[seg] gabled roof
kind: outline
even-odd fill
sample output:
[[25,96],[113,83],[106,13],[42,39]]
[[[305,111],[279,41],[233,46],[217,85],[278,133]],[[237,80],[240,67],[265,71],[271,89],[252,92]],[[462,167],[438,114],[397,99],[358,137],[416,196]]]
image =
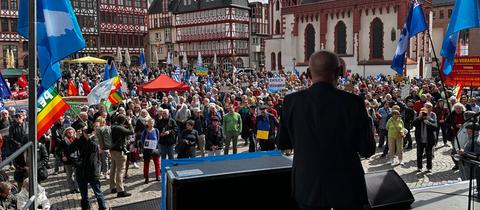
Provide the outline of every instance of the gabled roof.
[[150,6],[148,10],[148,14],[155,14],[162,13],[163,9],[163,7],[162,0],[154,0]]
[[[198,10],[203,10],[210,9],[221,8],[229,6],[240,7],[242,8],[249,9],[248,4],[248,0],[172,0],[169,4],[169,10],[174,13],[179,13],[192,12]],[[190,2],[190,4],[187,3]]]

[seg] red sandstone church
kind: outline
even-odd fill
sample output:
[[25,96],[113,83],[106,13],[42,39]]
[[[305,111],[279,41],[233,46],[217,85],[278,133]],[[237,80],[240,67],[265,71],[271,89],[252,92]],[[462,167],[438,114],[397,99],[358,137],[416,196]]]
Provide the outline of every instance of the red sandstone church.
[[[409,6],[409,1],[402,0],[274,0],[269,0],[269,16],[271,38],[266,41],[266,69],[291,71],[294,65],[301,71],[305,71],[308,64],[308,58],[315,51],[323,49],[333,51],[340,55],[345,65],[345,70],[367,76],[381,73],[394,75],[394,71],[390,69],[390,64],[398,42],[401,30],[405,21]],[[407,63],[407,75],[430,77],[432,66],[431,50],[428,37],[428,31],[411,39]],[[431,1],[419,1],[424,9],[427,21],[431,22]]]

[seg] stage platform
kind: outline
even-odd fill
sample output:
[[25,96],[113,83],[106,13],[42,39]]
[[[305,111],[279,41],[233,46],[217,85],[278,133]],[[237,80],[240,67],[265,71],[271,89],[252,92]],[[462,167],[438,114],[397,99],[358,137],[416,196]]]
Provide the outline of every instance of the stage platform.
[[[430,187],[415,189],[411,190],[415,198],[415,202],[411,205],[412,209],[425,210],[466,210],[468,206],[468,181],[451,184]],[[480,209],[480,203],[478,199],[475,199],[475,209]]]

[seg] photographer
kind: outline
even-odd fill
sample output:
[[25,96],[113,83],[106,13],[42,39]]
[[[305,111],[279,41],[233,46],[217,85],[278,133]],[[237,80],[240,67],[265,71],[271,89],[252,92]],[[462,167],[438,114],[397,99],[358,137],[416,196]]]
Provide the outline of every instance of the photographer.
[[418,117],[413,121],[413,125],[415,128],[415,139],[417,143],[417,164],[418,172],[422,172],[423,165],[422,160],[424,153],[426,153],[427,165],[427,173],[430,173],[432,168],[432,161],[433,147],[435,144],[435,132],[437,127],[437,123],[436,114],[430,111],[432,105],[428,101],[423,109],[421,109]]
[[122,175],[124,175],[127,158],[127,138],[135,133],[132,126],[125,115],[119,114],[116,118],[116,122],[111,128],[112,136],[112,140],[113,146],[111,150],[111,155],[112,163],[110,177],[110,185],[111,193],[117,193],[117,197],[127,197],[132,195],[126,192],[124,188]]
[[[76,169],[76,177],[78,185],[80,190],[81,196],[81,205],[82,209],[91,209],[91,207],[88,198],[88,190],[87,185],[90,185],[97,199],[100,210],[104,210],[106,209],[104,196],[101,190],[100,175],[100,162],[99,145],[91,139],[96,136],[88,131],[85,123],[81,123],[78,125],[84,127],[78,130],[77,131],[76,139],[69,147],[67,152],[72,153],[78,151],[79,157],[75,163]],[[91,131],[95,131],[97,126],[95,126]],[[98,126],[98,122],[96,125]]]

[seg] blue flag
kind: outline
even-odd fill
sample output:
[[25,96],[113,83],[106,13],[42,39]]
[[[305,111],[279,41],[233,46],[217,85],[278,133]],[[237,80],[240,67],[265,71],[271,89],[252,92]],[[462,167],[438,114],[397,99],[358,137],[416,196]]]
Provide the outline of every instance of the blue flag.
[[0,98],[3,99],[8,98],[12,95],[11,94],[10,90],[5,80],[1,74],[0,75]]
[[140,64],[143,69],[144,76],[145,75],[149,74],[148,73],[148,71],[145,60],[144,52],[145,51],[141,50],[139,58],[139,62]]
[[[85,42],[83,37],[73,9],[69,0],[37,0],[37,36],[38,60],[40,69],[41,85],[44,89],[49,89],[61,76],[59,61],[80,50],[85,47]],[[18,28],[18,33],[27,39],[29,38],[28,25],[28,0],[20,1]]]
[[110,71],[108,63],[106,64],[105,65],[105,69],[104,74],[103,81],[109,80],[111,78],[110,73]]
[[105,81],[110,79],[116,76],[118,76],[118,73],[116,68],[113,62],[112,63],[109,68],[108,64],[106,64],[104,76],[103,81]]
[[400,37],[394,56],[392,60],[391,68],[395,70],[398,74],[402,75],[405,62],[405,57],[409,44],[410,38],[428,29],[428,26],[426,22],[424,13],[422,8],[420,4],[415,0],[411,4],[407,18],[402,30]]
[[300,74],[297,68],[294,68],[294,73],[299,79],[300,75]]
[[190,79],[190,72],[187,68],[187,70],[185,70],[184,81],[188,83]]
[[178,82],[181,80],[180,77],[180,68],[181,67],[177,66],[172,76],[173,79]]
[[465,29],[476,28],[480,27],[480,9],[478,0],[456,0],[454,9],[451,16],[447,31],[444,37],[441,54],[445,59],[443,70],[444,74],[449,75],[451,72],[453,67],[457,44],[460,31]]

